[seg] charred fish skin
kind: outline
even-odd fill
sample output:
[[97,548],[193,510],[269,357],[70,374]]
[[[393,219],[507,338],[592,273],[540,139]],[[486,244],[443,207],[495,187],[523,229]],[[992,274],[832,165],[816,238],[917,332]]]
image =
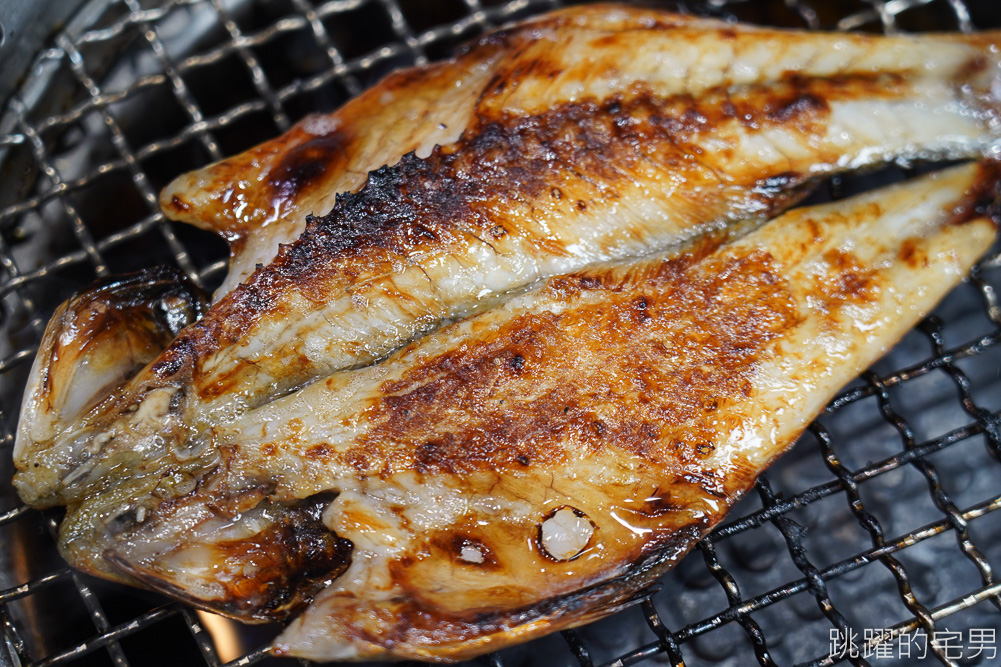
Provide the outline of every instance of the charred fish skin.
[[[448,147],[486,122],[505,116],[526,118],[561,104],[588,99],[600,101],[644,89],[661,97],[700,96],[711,91],[811,79],[847,76],[896,85],[900,79],[951,78],[956,85],[958,107],[949,112],[974,114],[997,107],[990,84],[994,62],[980,59],[997,40],[993,35],[875,38],[866,35],[801,33],[727,24],[643,9],[599,5],[555,12],[485,36],[465,48],[450,61],[399,71],[332,114],[311,116],[284,135],[244,153],[180,177],[163,190],[160,202],[167,216],[216,231],[233,244],[231,272],[217,294],[222,296],[249,277],[257,263],[270,263],[282,243],[292,243],[304,229],[306,216],[331,210],[336,194],[360,189],[370,171],[396,163],[410,151],[425,159],[435,146]],[[824,100],[806,95],[772,107],[777,117]],[[729,115],[740,119],[738,105],[730,105]],[[956,147],[939,146],[936,150],[956,151]],[[967,82],[973,87],[958,93]]]
[[[337,440],[336,416],[288,431],[277,421],[243,442],[298,458],[311,469],[311,451],[340,495],[325,512],[326,525],[354,543],[353,564],[275,642],[276,653],[320,659],[409,658],[427,660],[464,659],[548,632],[588,622],[623,603],[672,564],[717,522],[769,463],[786,449],[841,385],[871,363],[935,304],[996,238],[996,222],[969,214],[969,200],[997,189],[998,171],[965,167],[841,204],[795,211],[730,244],[695,256],[551,279],[540,292],[440,332],[366,372],[372,379],[368,396],[351,387],[352,401],[368,406],[347,442]],[[587,519],[562,530],[572,534],[555,553],[543,539],[546,524],[567,508]],[[303,483],[287,493],[310,493],[310,473],[295,469],[291,477]],[[275,403],[263,409],[286,418]],[[305,390],[322,396],[323,382]],[[391,540],[371,527],[387,527]],[[573,361],[559,358],[570,347]]]
[[[267,540],[274,531],[256,510],[262,490],[234,491],[248,479],[266,487],[267,502],[296,504],[324,492],[337,495],[322,511],[323,526],[352,545],[350,563],[275,642],[276,653],[322,660],[403,658],[446,661],[466,658],[606,615],[630,601],[711,529],[844,383],[872,362],[930,309],[992,243],[997,229],[980,204],[995,200],[1001,170],[989,164],[963,166],[843,202],[793,211],[734,241],[706,238],[690,251],[620,263],[554,278],[503,305],[444,328],[371,367],[339,372],[214,429],[214,445],[224,458],[196,493],[149,509],[147,523],[116,535],[107,552],[115,565],[145,584],[225,614],[248,608],[237,592],[255,589],[256,574],[221,553]],[[103,501],[96,498],[63,523],[86,545],[97,531],[89,523]],[[219,539],[215,525],[228,520],[232,532]],[[220,506],[228,484],[233,505]],[[213,555],[198,567],[178,566]]]

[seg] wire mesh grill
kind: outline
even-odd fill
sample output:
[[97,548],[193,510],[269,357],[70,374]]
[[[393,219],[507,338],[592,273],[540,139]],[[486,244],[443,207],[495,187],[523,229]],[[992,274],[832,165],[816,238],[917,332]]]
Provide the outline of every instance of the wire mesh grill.
[[[58,303],[96,277],[158,263],[174,263],[197,282],[212,287],[225,273],[225,247],[212,236],[165,221],[155,194],[174,175],[251,146],[281,131],[309,111],[333,109],[396,67],[443,57],[457,44],[505,21],[553,8],[557,0],[452,0],[433,3],[403,0],[90,0],[41,52],[0,118],[0,491],[0,665],[215,665],[291,664],[268,657],[264,647],[276,628],[238,629],[232,646],[205,628],[215,620],[152,594],[115,586],[69,570],[53,551],[57,517],[21,506],[10,488],[10,453],[22,386],[47,318]],[[481,661],[495,667],[525,664],[631,665],[643,663],[737,665],[913,664],[924,645],[926,659],[947,664],[1001,664],[1001,648],[986,639],[1001,636],[1001,585],[992,566],[1001,560],[1001,404],[1001,313],[995,296],[1001,285],[1001,255],[996,247],[936,311],[871,370],[839,395],[796,446],[757,485],[757,498],[748,498],[639,604],[599,623],[489,656]],[[1001,11],[993,0],[706,0],[668,4],[681,11],[794,27],[892,32],[930,29],[971,30],[1001,26]],[[875,175],[835,178],[821,198],[836,198],[905,176],[908,170],[894,168]],[[838,638],[858,633],[858,653],[831,654],[832,630]]]

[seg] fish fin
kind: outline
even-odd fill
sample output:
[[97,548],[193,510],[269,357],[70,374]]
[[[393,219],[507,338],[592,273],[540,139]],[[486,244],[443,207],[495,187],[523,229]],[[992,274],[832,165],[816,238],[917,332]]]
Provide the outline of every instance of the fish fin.
[[139,581],[142,585],[197,607],[249,623],[261,623],[284,619],[302,609],[316,594],[350,566],[352,545],[324,527],[320,517],[330,498],[323,493],[309,499],[289,504],[272,504],[267,501],[234,517],[211,512],[184,516],[176,532],[156,520],[135,530],[125,530],[103,554],[105,561],[115,570]]

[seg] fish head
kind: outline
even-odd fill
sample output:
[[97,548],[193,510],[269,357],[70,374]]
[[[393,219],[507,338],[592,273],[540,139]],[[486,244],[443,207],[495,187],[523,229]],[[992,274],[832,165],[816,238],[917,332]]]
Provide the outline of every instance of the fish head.
[[166,266],[104,280],[66,301],[57,310],[45,331],[25,393],[14,451],[14,462],[18,471],[13,483],[24,500],[39,507],[63,504],[86,494],[73,495],[72,488],[84,488],[74,483],[89,477],[88,467],[123,429],[112,426],[124,414],[133,422],[147,424],[143,436],[154,436],[163,425],[158,418],[176,408],[181,396],[168,386],[148,393],[147,403],[125,403],[112,419],[103,415],[99,425],[86,418],[88,414],[103,414],[111,404],[125,402],[130,394],[124,390],[129,380],[155,359],[183,328],[199,319],[207,308],[207,295],[178,271]]

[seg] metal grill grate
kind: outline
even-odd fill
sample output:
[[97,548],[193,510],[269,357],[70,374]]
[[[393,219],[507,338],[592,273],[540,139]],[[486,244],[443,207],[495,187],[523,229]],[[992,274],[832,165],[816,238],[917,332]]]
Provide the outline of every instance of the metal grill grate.
[[[225,270],[225,247],[212,236],[168,223],[158,210],[155,194],[171,177],[271,137],[311,110],[332,109],[395,67],[442,57],[455,45],[495,25],[554,7],[557,0],[330,0],[89,0],[45,46],[0,117],[0,590],[0,665],[220,665],[221,634],[209,635],[206,617],[146,592],[124,589],[69,570],[53,552],[56,517],[20,506],[10,487],[10,454],[21,391],[46,320],[57,303],[98,276],[170,261],[202,284],[219,283]],[[1001,285],[1001,255],[996,248],[934,314],[834,401],[803,438],[757,485],[757,499],[749,498],[639,605],[593,625],[490,656],[482,662],[497,667],[525,664],[828,665],[842,660],[830,655],[830,631],[857,632],[860,646],[872,630],[887,631],[868,657],[843,657],[852,664],[913,664],[924,636],[929,661],[947,664],[1001,664],[1001,646],[982,641],[977,656],[972,638],[1001,637],[1001,586],[992,565],[1001,562],[1001,403],[1001,313],[995,296]],[[997,0],[704,0],[669,4],[689,12],[795,27],[880,31],[943,29],[967,31],[1001,26]],[[276,628],[236,629],[236,656],[227,665],[295,664],[268,658],[263,647]],[[833,180],[824,196],[833,198],[904,177],[906,170],[897,169]],[[904,638],[914,660],[903,656]]]

